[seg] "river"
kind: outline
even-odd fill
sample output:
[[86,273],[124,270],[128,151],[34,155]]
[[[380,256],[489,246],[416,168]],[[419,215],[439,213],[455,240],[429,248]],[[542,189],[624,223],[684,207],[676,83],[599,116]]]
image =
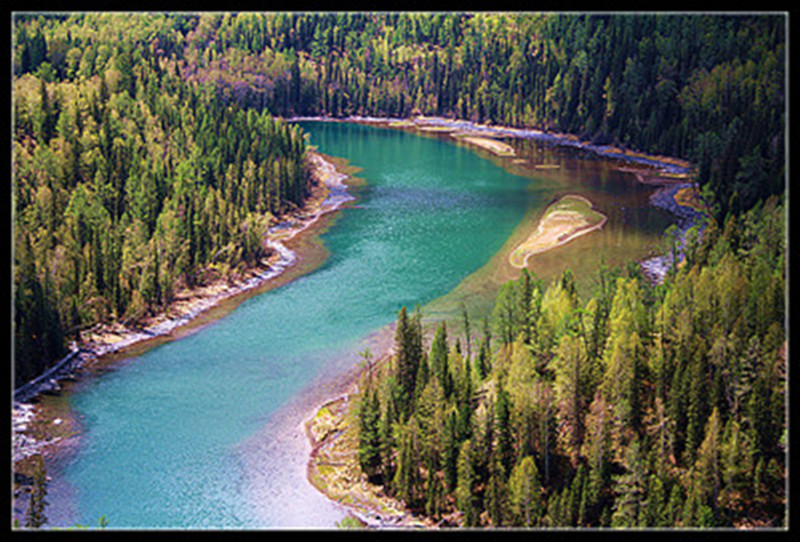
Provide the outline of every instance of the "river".
[[539,258],[532,266],[541,277],[553,277],[568,265],[582,275],[602,261],[615,264],[629,257],[643,258],[671,219],[646,201],[653,188],[638,185],[632,175],[618,172],[606,160],[532,141],[513,141],[519,155],[559,164],[559,168],[542,171],[496,158],[435,136],[423,137],[402,131],[347,123],[301,122],[313,145],[325,154],[342,157],[358,168],[360,181],[350,191],[358,200],[343,209],[321,238],[329,255],[321,266],[286,285],[247,299],[229,314],[182,337],[116,363],[111,371],[73,385],[65,398],[82,430],[73,452],[51,470],[48,515],[51,525],[95,524],[103,514],[112,528],[203,529],[332,528],[346,513],[317,492],[305,479],[308,445],[299,425],[328,391],[328,384],[354,366],[371,333],[393,321],[400,307],[424,306],[427,315],[452,315],[456,301],[466,300],[477,315],[486,312],[495,287],[505,278],[503,255],[515,238],[523,238],[545,205],[567,191],[585,194],[610,218],[607,226]]

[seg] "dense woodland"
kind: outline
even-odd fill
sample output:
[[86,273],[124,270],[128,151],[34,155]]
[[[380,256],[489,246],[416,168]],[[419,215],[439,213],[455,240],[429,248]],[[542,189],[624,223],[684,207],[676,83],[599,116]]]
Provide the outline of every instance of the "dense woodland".
[[524,270],[520,279],[502,286],[490,319],[477,327],[466,312],[458,324],[439,323],[428,347],[424,345],[421,314],[401,311],[397,319],[393,358],[388,365],[369,366],[361,384],[358,414],[358,458],[363,472],[414,511],[444,525],[552,527],[745,527],[786,525],[786,459],[785,240],[783,204],[774,197],[738,218],[731,217],[721,229],[712,222],[701,239],[688,248],[686,264],[671,272],[663,284],[654,287],[634,264],[623,270],[600,268],[594,278],[594,293],[585,301],[579,300],[570,272],[547,286]]
[[785,85],[785,19],[779,15],[632,15],[407,13],[389,14],[327,13],[323,14],[218,14],[185,17],[158,36],[158,48],[181,59],[185,78],[201,82],[213,81],[224,96],[246,106],[265,107],[279,115],[364,115],[405,117],[414,114],[437,115],[519,127],[536,127],[575,134],[597,143],[611,143],[687,159],[699,167],[699,178],[721,221],[728,210],[746,210],[764,196],[783,192]]
[[131,323],[166,306],[178,287],[237,274],[266,255],[262,237],[271,218],[303,202],[310,185],[303,132],[280,119],[298,115],[440,116],[570,133],[594,141],[691,160],[713,217],[702,236],[691,236],[687,263],[654,288],[634,269],[597,271],[597,291],[587,301],[578,300],[569,274],[548,287],[527,274],[500,290],[496,310],[485,329],[438,330],[429,347],[424,347],[419,316],[402,313],[398,319],[397,358],[387,376],[375,374],[361,405],[363,470],[415,510],[439,518],[457,510],[464,525],[733,525],[750,522],[782,523],[785,458],[784,383],[785,207],[786,18],[780,15],[361,13],[228,14],[89,13],[13,16],[12,206],[15,381],[21,384],[60,357],[78,331],[112,319]]
[[145,46],[157,20],[138,15],[131,26],[126,17],[116,15],[100,26],[91,20],[48,17],[17,21],[14,94],[13,164],[15,355],[15,379],[18,384],[36,375],[65,352],[65,343],[80,330],[107,320],[133,322],[166,306],[179,286],[190,285],[209,277],[231,277],[268,255],[262,241],[271,217],[302,203],[309,190],[304,138],[299,128],[274,119],[266,109],[245,108],[219,99],[212,87],[193,84],[182,77],[178,63]]

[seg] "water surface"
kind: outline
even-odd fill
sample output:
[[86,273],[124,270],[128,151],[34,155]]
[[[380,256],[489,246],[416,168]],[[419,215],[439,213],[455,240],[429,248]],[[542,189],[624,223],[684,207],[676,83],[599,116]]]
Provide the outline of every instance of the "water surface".
[[84,430],[76,454],[55,478],[50,497],[52,522],[95,524],[102,514],[117,528],[211,528],[332,527],[345,514],[318,494],[306,480],[303,433],[285,430],[296,426],[297,397],[310,387],[354,365],[365,336],[393,320],[401,306],[423,305],[452,289],[468,275],[483,266],[500,247],[531,206],[542,200],[529,178],[510,173],[466,149],[443,141],[354,124],[304,123],[312,143],[325,153],[347,158],[366,182],[356,190],[357,204],[346,210],[322,239],[330,255],[321,267],[288,285],[247,300],[227,316],[179,340],[163,344],[118,365],[113,371],[81,384],[71,395],[71,404]]
[[[351,190],[358,198],[321,238],[330,256],[318,269],[282,287],[248,299],[228,315],[176,341],[166,343],[117,364],[113,371],[81,383],[68,398],[84,430],[74,454],[53,476],[48,516],[55,525],[95,524],[103,514],[114,528],[209,528],[332,527],[345,516],[343,510],[320,495],[305,479],[308,445],[299,425],[325,392],[327,383],[354,365],[369,333],[393,321],[400,307],[422,305],[433,315],[453,314],[458,300],[467,300],[474,311],[486,313],[497,286],[510,273],[503,260],[517,238],[523,240],[545,206],[567,192],[584,193],[610,220],[605,228],[531,261],[531,268],[544,278],[557,276],[566,266],[586,275],[602,260],[611,265],[628,257],[642,257],[669,219],[646,203],[649,190],[607,162],[575,151],[528,141],[512,141],[528,165],[504,161],[437,137],[422,137],[401,131],[343,123],[303,122],[311,141],[323,153],[348,159],[364,182]],[[559,163],[559,170],[535,171],[530,163]]]

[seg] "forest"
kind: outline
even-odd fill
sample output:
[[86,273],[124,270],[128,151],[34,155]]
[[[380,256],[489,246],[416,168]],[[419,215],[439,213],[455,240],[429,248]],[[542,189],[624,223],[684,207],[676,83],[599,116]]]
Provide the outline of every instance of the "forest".
[[738,218],[731,216],[721,229],[712,221],[702,238],[687,249],[685,264],[671,271],[663,284],[654,286],[634,264],[624,269],[601,267],[594,277],[594,292],[584,301],[579,299],[569,270],[548,286],[524,269],[521,278],[501,287],[491,317],[476,327],[465,310],[455,328],[441,321],[426,348],[421,313],[408,314],[404,306],[397,317],[393,356],[388,364],[368,367],[358,389],[358,461],[364,473],[414,513],[433,519],[438,525],[473,527],[757,527],[786,525],[787,381],[785,319],[785,251],[783,203],[773,196]]
[[18,73],[14,78],[13,175],[14,252],[15,382],[19,384],[38,374],[65,352],[66,343],[81,330],[111,319],[133,322],[168,305],[176,288],[214,277],[228,277],[257,264],[267,253],[262,240],[272,217],[302,204],[309,188],[304,136],[298,128],[274,118],[266,109],[245,108],[219,99],[211,87],[191,84],[181,76],[179,64],[142,45],[153,28],[143,15],[122,41],[116,41],[127,18],[114,14],[115,25],[99,25],[106,35],[98,36],[91,18],[82,24],[44,16],[22,25],[15,35],[19,50]]
[[528,272],[500,289],[494,313],[479,327],[465,315],[458,330],[440,324],[429,346],[424,344],[420,314],[400,311],[393,364],[369,374],[360,403],[360,461],[365,474],[416,512],[460,525],[589,526],[742,526],[783,524],[786,432],[786,17],[779,14],[341,13],[88,13],[14,15],[12,22],[12,198],[14,382],[20,385],[59,359],[82,330],[109,321],[134,322],[167,306],[178,288],[241,273],[267,255],[262,239],[272,219],[305,202],[310,176],[304,132],[284,119],[302,115],[401,117],[424,115],[573,134],[587,141],[690,160],[711,217],[702,235],[691,236],[684,265],[672,270],[662,285],[651,285],[633,264],[621,269],[598,269],[594,294],[579,300],[569,272],[548,286]]

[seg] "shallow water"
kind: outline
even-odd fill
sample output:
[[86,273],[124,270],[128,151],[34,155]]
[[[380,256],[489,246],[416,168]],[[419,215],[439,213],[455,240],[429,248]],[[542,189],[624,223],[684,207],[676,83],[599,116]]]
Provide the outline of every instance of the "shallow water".
[[[540,276],[552,275],[569,260],[581,270],[590,268],[603,252],[611,257],[642,252],[652,233],[663,228],[664,217],[646,204],[648,191],[600,161],[547,148],[540,143],[517,141],[518,152],[538,159],[559,160],[563,168],[531,177],[521,165],[514,174],[499,166],[499,160],[436,137],[421,137],[400,131],[344,123],[302,122],[313,144],[326,154],[347,158],[365,182],[350,191],[358,197],[355,205],[343,209],[336,223],[321,237],[330,256],[320,268],[280,288],[250,298],[225,317],[116,365],[114,370],[75,386],[68,399],[83,429],[75,454],[53,475],[47,515],[55,525],[95,524],[105,514],[113,528],[198,528],[255,529],[277,527],[329,528],[344,517],[344,511],[320,495],[304,477],[309,448],[299,425],[326,392],[327,382],[353,367],[369,333],[393,321],[400,307],[431,304],[431,314],[447,314],[447,301],[482,289],[482,299],[489,299],[497,282],[498,253],[512,235],[522,235],[519,224],[531,221],[551,201],[566,191],[581,191],[609,216],[609,226],[557,250],[533,264]],[[485,310],[486,301],[475,304],[475,310]]]

